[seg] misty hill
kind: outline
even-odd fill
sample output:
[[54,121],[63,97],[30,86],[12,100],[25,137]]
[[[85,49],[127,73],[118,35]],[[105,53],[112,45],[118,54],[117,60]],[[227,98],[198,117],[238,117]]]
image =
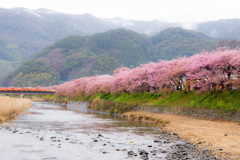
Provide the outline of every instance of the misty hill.
[[103,32],[107,31],[111,29],[122,28],[131,29],[140,33],[154,34],[161,31],[166,28],[171,27],[177,26],[180,24],[171,24],[166,22],[156,21],[142,21],[126,20],[118,18],[110,19],[103,19],[97,18],[89,14],[73,15],[60,13],[49,10],[44,9],[32,10],[21,8],[6,9],[0,8],[0,68],[5,68],[0,71],[0,77],[6,73],[10,71],[17,67],[23,60],[46,47],[48,45],[58,40],[67,36],[74,35],[90,35],[96,33]]
[[207,35],[215,38],[228,39],[235,39],[240,40],[240,19],[222,19],[224,20],[212,21],[206,22],[198,24],[197,29],[197,31],[203,33]]
[[176,58],[180,56],[189,56],[204,50],[210,50],[215,47],[214,40],[200,33],[179,28],[170,28],[172,29],[167,29],[154,36],[150,37],[130,30],[120,29],[113,30],[88,36],[70,36],[58,41],[55,43],[49,46],[39,53],[35,55],[28,61],[24,63],[12,74],[7,77],[2,83],[3,85],[26,86],[33,86],[38,84],[43,86],[55,84],[60,81],[65,81],[85,76],[100,74],[111,74],[115,68],[126,66],[131,68],[150,61],[156,61],[159,59],[169,59]]
[[[5,74],[15,69],[27,58],[43,49],[50,44],[64,37],[72,35],[79,35],[84,36],[107,31],[112,29],[121,28],[129,29],[139,33],[143,33],[151,36],[170,27],[183,26],[181,23],[170,23],[158,20],[150,21],[128,20],[120,18],[106,19],[97,18],[89,14],[73,15],[69,14],[65,14],[44,9],[32,10],[22,8],[6,9],[0,8],[0,78]],[[229,19],[225,20],[221,20],[197,24],[197,31],[212,37],[221,38],[235,38],[240,40],[240,19]],[[163,49],[164,44],[160,44],[162,55],[164,57],[165,50]],[[180,56],[183,53],[179,53]]]
[[143,33],[149,35],[154,35],[165,29],[175,27],[180,27],[183,25],[179,23],[171,23],[163,21],[156,20],[150,21],[131,20],[130,20],[119,18],[113,18],[111,19],[104,19],[104,20],[113,24],[114,24],[120,28],[123,28],[132,30],[139,33]]
[[58,13],[43,9],[34,11],[21,8],[7,9],[0,8],[0,68],[6,67],[6,69],[0,71],[0,76],[16,67],[22,60],[39,51],[51,43],[55,41],[68,35],[76,34],[77,35],[83,35],[106,31],[114,27],[114,25],[108,23],[88,14],[78,15],[71,15]]

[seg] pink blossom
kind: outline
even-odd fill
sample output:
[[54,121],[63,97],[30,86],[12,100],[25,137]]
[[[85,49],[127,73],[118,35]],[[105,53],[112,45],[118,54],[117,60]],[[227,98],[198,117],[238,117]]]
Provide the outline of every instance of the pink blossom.
[[161,60],[157,63],[151,62],[132,69],[124,67],[115,70],[113,76],[101,76],[85,77],[70,81],[55,87],[57,95],[62,95],[71,97],[82,96],[105,92],[106,93],[112,93],[125,92],[129,93],[144,92],[154,92],[173,91],[178,90],[187,91],[191,88],[196,87],[200,89],[201,91],[221,89],[239,89],[240,85],[239,81],[240,65],[240,49],[231,50],[224,48],[220,48],[211,52],[203,52],[190,57],[185,57],[168,61]]

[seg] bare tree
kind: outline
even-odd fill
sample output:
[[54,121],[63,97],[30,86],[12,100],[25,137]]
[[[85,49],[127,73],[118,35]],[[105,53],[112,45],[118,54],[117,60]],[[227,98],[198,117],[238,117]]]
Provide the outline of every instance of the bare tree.
[[230,49],[235,49],[239,47],[240,46],[240,42],[235,39],[223,39],[219,40],[217,44],[218,44],[219,47],[226,47]]

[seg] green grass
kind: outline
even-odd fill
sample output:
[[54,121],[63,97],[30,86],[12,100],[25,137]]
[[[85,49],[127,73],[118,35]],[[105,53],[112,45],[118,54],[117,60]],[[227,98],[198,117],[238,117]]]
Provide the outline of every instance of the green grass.
[[[53,99],[64,99],[69,101],[73,100],[74,101],[93,101],[98,99],[102,101],[109,102],[105,105],[115,105],[114,109],[120,111],[121,113],[127,110],[132,109],[130,108],[137,105],[152,106],[160,106],[170,108],[177,108],[190,109],[192,108],[197,109],[201,109],[216,110],[225,113],[230,112],[229,116],[236,111],[240,111],[240,91],[217,91],[215,92],[205,92],[201,93],[193,92],[186,92],[188,93],[183,92],[161,93],[156,93],[140,92],[135,94],[121,93],[112,94],[108,93],[101,93],[93,95],[87,96],[80,96],[72,98],[64,97],[60,97],[60,98],[55,95],[45,95],[41,97],[55,100]],[[112,113],[111,107],[104,106],[105,109],[108,109]]]
[[115,94],[103,93],[89,96],[84,98],[86,100],[93,100],[98,97],[99,98],[105,101],[110,101],[124,103],[133,103],[139,105],[159,106],[170,107],[175,107],[194,108],[215,110],[230,111],[240,111],[240,92],[238,91],[217,91],[215,92],[205,92],[201,93],[191,92],[186,93],[182,92],[175,92],[166,94],[160,93],[151,93],[143,92],[134,94],[120,93]]
[[54,94],[49,94],[47,95],[41,95],[42,98],[55,99],[58,97]]

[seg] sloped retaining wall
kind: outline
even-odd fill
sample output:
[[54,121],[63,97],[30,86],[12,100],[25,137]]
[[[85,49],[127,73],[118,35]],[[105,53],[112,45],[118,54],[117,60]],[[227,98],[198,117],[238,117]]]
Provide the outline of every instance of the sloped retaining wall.
[[83,101],[77,102],[72,102],[74,101],[71,102],[65,106],[68,108],[68,109],[81,112],[88,112],[89,104],[88,102],[81,102]]
[[[71,110],[82,112],[90,112],[104,114],[110,114],[118,116],[126,112],[133,111],[141,111],[157,113],[171,113],[181,115],[189,116],[197,118],[201,118],[213,120],[227,120],[240,122],[240,112],[226,112],[219,110],[214,110],[197,108],[189,107],[184,108],[178,107],[169,107],[153,106],[135,105],[135,106],[131,104],[122,104],[114,102],[110,102],[102,100],[97,100],[99,101],[89,102],[85,102],[81,101],[79,102],[75,102],[73,101],[66,105],[67,108]],[[119,113],[118,111],[120,111],[123,110],[124,112]],[[113,113],[109,112],[109,111],[113,110],[114,112]],[[118,113],[116,113],[117,110]]]

